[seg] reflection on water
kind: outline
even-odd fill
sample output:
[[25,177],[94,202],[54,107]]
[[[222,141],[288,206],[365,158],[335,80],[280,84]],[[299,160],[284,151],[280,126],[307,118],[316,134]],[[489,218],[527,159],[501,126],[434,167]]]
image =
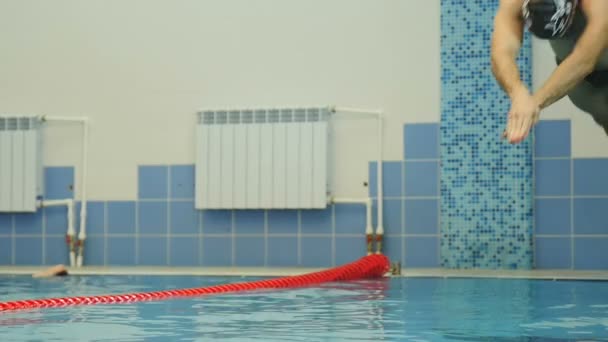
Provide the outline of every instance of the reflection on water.
[[[287,290],[253,292],[121,305],[103,305],[41,310],[0,314],[1,341],[38,340],[54,341],[150,340],[216,340],[241,341],[245,340],[284,341],[507,341],[597,340],[608,338],[608,282],[566,282],[489,279],[396,278],[327,284],[318,287]],[[56,279],[33,279],[29,277],[0,277],[0,297],[2,301],[31,298],[109,294],[205,286],[246,280],[238,277],[165,277],[90,276]]]

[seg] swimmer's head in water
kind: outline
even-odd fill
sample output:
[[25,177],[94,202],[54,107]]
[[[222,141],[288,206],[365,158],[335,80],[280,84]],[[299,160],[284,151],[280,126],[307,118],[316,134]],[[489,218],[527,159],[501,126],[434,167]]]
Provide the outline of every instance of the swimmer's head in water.
[[523,17],[527,28],[532,34],[541,39],[554,39],[563,37],[568,31],[573,21],[578,5],[578,0],[525,0],[523,7]]

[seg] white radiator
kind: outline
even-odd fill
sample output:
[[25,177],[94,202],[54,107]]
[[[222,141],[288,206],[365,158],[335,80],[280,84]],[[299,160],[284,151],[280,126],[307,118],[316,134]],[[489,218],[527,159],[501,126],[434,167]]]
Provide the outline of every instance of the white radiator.
[[328,200],[328,130],[329,108],[285,108],[277,109],[223,110],[198,112],[198,122],[196,134],[196,208],[201,209],[250,209],[325,208]]
[[0,212],[35,212],[37,207],[37,199],[42,193],[43,184],[42,177],[41,139],[40,119],[36,117],[14,116],[0,116]]

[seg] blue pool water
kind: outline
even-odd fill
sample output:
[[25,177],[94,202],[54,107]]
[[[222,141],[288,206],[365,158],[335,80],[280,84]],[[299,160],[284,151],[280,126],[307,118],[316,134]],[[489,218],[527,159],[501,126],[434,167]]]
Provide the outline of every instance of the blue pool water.
[[[0,313],[0,341],[215,341],[378,341],[588,341],[608,339],[608,282],[443,278],[393,278],[389,279],[327,284],[317,287],[275,291],[267,291],[120,305],[103,305],[8,313]],[[222,283],[256,280],[261,278],[220,277],[100,276],[72,277],[53,279],[34,279],[24,276],[0,276],[0,301],[33,298],[133,292],[214,285]]]

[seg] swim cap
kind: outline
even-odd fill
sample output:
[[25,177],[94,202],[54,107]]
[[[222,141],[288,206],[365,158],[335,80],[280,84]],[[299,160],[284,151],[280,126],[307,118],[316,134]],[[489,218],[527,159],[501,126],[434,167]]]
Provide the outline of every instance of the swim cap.
[[563,37],[571,26],[576,10],[578,4],[578,0],[525,0],[523,6],[523,16],[527,29],[538,38],[543,39],[553,39]]

